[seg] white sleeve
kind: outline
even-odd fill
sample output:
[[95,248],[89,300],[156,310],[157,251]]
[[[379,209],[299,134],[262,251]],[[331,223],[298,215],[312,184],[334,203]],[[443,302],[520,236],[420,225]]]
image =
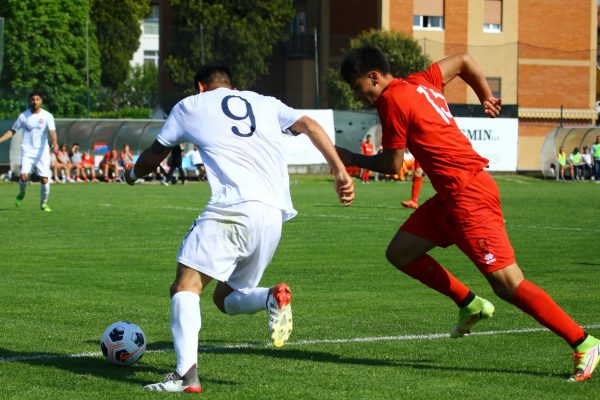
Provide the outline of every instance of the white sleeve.
[[47,123],[49,131],[56,130],[55,122],[52,114],[48,113],[47,116]]
[[172,147],[184,141],[183,137],[185,134],[185,130],[183,122],[183,112],[181,103],[178,103],[172,110],[163,126],[155,139],[164,146],[168,147]]
[[287,129],[297,121],[305,114],[300,111],[296,110],[286,105],[281,101],[276,99],[277,114],[280,126],[283,132]]
[[22,114],[20,114],[17,119],[14,123],[11,129],[15,132],[16,132],[21,128],[22,124],[21,117],[22,119]]

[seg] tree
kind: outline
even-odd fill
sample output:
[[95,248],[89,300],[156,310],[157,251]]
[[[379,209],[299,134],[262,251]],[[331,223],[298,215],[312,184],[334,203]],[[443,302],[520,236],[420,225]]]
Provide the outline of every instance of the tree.
[[[402,33],[373,30],[364,32],[350,42],[350,48],[355,48],[368,45],[378,47],[387,54],[391,67],[393,76],[401,77],[409,75],[410,73],[423,70],[431,64],[430,58],[426,55],[422,54],[422,50],[419,44],[412,38]],[[353,110],[362,109],[366,107],[363,103],[353,98],[351,87],[342,79],[338,69],[329,71],[327,82],[329,90],[330,103],[334,109],[349,109]]]
[[0,113],[5,118],[14,118],[27,104],[28,93],[35,89],[41,91],[44,96],[45,107],[60,117],[85,115],[86,105],[86,65],[89,66],[90,87],[99,84],[100,72],[99,54],[93,26],[89,24],[89,65],[86,61],[86,23],[89,13],[89,2],[85,0],[1,0],[0,5],[0,16],[5,17],[5,61],[0,81],[2,92],[0,96]]
[[[112,89],[115,97],[117,90],[130,76],[130,60],[139,47],[139,39],[141,35],[140,23],[151,11],[149,0],[92,0],[92,11],[91,18],[96,27],[102,68],[101,82],[103,86]],[[117,102],[115,98],[115,108]]]
[[158,78],[157,69],[154,63],[146,63],[140,67],[140,65],[134,66],[131,70],[130,76],[119,88],[119,93],[121,94],[120,107],[127,107],[153,109],[158,103]]
[[170,55],[163,64],[169,69],[172,80],[181,89],[187,92],[193,90],[192,85],[195,72],[203,62],[224,62],[232,68],[235,86],[242,88],[252,87],[258,76],[268,74],[267,60],[275,44],[288,38],[289,32],[288,27],[295,13],[292,0],[205,0],[204,2],[195,0],[172,0],[170,4],[174,13],[173,24],[173,44],[169,51]]

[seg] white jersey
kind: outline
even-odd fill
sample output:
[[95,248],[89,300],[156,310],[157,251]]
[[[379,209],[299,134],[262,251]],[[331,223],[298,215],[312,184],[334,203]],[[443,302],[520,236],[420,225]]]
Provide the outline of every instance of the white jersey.
[[212,193],[208,205],[227,206],[249,201],[257,201],[282,210],[284,221],[291,219],[297,214],[293,207],[289,190],[289,179],[286,162],[283,153],[283,132],[305,114],[287,106],[277,99],[252,92],[219,88],[188,97],[179,102],[172,110],[162,129],[157,136],[157,140],[165,146],[170,147],[186,142],[196,144],[201,154]]
[[49,151],[48,138],[48,131],[56,129],[53,115],[47,111],[42,109],[37,113],[33,113],[28,109],[21,113],[13,125],[12,130],[16,132],[19,129],[23,128],[23,138],[21,146],[22,156],[34,157],[41,152]]

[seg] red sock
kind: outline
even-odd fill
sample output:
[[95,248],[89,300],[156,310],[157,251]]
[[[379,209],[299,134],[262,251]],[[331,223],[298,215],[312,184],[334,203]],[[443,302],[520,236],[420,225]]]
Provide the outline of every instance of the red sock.
[[470,289],[467,287],[436,261],[428,255],[424,255],[400,269],[401,271],[431,288],[451,298],[457,304],[461,303],[470,293]]
[[362,180],[363,182],[367,182],[369,178],[370,171],[365,169],[363,169]]
[[417,203],[422,185],[422,177],[420,176],[416,176],[416,174],[413,178],[412,189],[411,196],[411,200]]
[[552,299],[542,288],[527,280],[523,280],[519,285],[513,294],[512,303],[526,313],[530,315],[534,318],[541,324],[564,339],[570,346],[581,340],[585,335],[584,330],[568,315]]

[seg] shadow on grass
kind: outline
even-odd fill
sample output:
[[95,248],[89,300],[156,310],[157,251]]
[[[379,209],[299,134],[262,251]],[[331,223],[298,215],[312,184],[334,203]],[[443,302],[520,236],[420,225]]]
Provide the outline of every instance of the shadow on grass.
[[107,363],[104,359],[90,355],[72,356],[64,354],[53,353],[20,352],[9,350],[4,348],[0,348],[0,356],[3,360],[0,364],[9,363],[22,363],[37,366],[53,368],[64,370],[77,375],[92,375],[106,379],[122,381],[134,384],[148,384],[133,375],[139,372],[148,372],[164,374],[169,372],[149,366],[141,364],[137,364],[132,367],[125,367],[115,366]]
[[576,262],[575,265],[580,265],[591,266],[600,267],[600,263],[583,262]]
[[[306,361],[324,363],[385,367],[417,369],[427,371],[442,371],[476,373],[491,373],[515,375],[526,375],[538,377],[550,377],[567,378],[569,374],[551,373],[514,368],[495,368],[491,366],[486,368],[451,366],[440,365],[440,361],[428,359],[385,359],[350,357],[333,353],[298,349],[289,347],[277,349],[272,347],[268,347],[258,344],[251,344],[247,347],[219,346],[201,346],[198,352],[203,353],[268,357],[276,359],[287,359],[299,361]],[[155,342],[152,347],[157,350],[173,347],[171,342]]]
[[[149,382],[147,378],[142,378],[135,375],[141,373],[139,372],[157,374],[156,381],[162,380],[163,375],[173,371],[168,369],[154,367],[147,364],[142,361],[137,363],[133,366],[118,366],[110,364],[101,357],[81,355],[74,356],[56,353],[46,353],[20,352],[9,350],[4,348],[0,348],[0,365],[10,363],[18,363],[58,369],[70,372],[76,375],[91,375],[108,380],[125,382],[129,384],[143,386],[153,382]],[[237,382],[203,378],[203,382],[209,382],[213,384],[232,385],[237,385]]]

